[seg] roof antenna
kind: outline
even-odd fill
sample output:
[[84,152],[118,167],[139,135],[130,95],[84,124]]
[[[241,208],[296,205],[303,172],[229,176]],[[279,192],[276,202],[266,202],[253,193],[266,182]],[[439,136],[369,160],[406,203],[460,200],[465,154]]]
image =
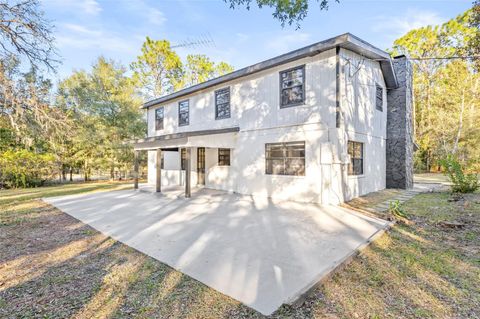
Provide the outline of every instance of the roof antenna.
[[211,47],[216,47],[215,43],[212,37],[209,32],[200,35],[192,40],[189,36],[188,38],[178,43],[171,46],[172,50],[174,48],[190,48]]

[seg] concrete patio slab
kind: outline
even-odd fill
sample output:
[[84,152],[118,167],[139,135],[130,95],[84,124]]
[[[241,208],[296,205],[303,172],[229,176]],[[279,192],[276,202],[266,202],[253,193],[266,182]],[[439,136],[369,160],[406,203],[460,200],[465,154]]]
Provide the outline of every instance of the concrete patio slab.
[[184,199],[180,188],[172,188],[159,194],[143,191],[126,190],[48,198],[44,200],[72,216],[108,235],[152,257],[249,306],[263,314],[269,315],[284,303],[292,303],[338,264],[389,224],[385,221],[365,216],[353,211],[340,207],[290,202],[274,202],[270,199],[245,196],[207,189],[197,189],[192,192],[192,198]]

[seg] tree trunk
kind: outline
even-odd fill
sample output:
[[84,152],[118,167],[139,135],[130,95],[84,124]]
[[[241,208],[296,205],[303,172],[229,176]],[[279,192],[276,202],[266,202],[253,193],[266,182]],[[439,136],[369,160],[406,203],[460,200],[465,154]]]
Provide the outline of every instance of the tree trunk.
[[465,107],[465,89],[463,89],[462,92],[459,120],[459,124],[455,140],[454,145],[452,150],[452,154],[456,154],[456,153],[458,149],[458,145],[462,130],[463,126],[463,115]]
[[87,182],[88,180],[88,171],[87,166],[88,168],[87,161],[86,159],[84,162],[84,181]]
[[71,183],[73,180],[73,169],[71,166],[69,169],[69,179]]

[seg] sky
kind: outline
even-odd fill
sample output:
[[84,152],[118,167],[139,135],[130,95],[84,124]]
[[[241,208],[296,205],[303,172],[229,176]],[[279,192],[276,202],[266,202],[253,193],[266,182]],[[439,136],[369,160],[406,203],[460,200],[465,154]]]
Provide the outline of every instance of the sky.
[[82,0],[42,0],[42,8],[46,17],[54,24],[56,43],[62,62],[58,70],[57,79],[65,78],[75,70],[88,70],[99,56],[113,59],[127,66],[140,54],[141,47],[147,35],[153,39],[168,39],[173,45],[201,39],[211,39],[211,44],[193,47],[178,48],[177,52],[184,58],[187,54],[205,54],[215,61],[225,61],[238,69],[313,43],[347,32],[351,33],[382,49],[386,49],[392,46],[393,41],[411,29],[431,24],[440,24],[462,13],[471,7],[472,0],[342,0],[338,3],[332,2],[328,11],[321,11],[316,1],[311,1],[308,17],[302,21],[300,29],[296,30],[296,26],[281,26],[279,22],[272,17],[272,9],[268,8],[258,9],[254,4],[250,10],[243,8],[232,9],[222,0]]

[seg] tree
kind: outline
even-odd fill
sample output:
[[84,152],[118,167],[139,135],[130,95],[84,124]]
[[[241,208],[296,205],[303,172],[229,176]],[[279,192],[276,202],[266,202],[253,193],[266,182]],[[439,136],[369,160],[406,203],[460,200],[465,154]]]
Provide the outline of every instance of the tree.
[[90,72],[80,71],[74,72],[71,76],[60,83],[57,99],[57,103],[63,110],[68,111],[75,125],[75,135],[71,141],[73,153],[72,158],[74,163],[80,164],[83,168],[86,180],[88,180],[92,168],[110,169],[111,178],[114,178],[116,169],[125,167],[126,161],[132,164],[133,154],[131,148],[123,143],[125,140],[143,137],[146,131],[145,123],[140,110],[141,101],[136,94],[138,83],[126,75],[126,68],[113,61],[100,57],[95,64]]
[[466,164],[475,165],[474,161],[479,159],[477,146],[480,142],[480,132],[475,124],[480,116],[479,107],[479,74],[473,70],[473,65],[469,59],[460,60],[448,58],[468,54],[471,40],[476,30],[469,25],[472,11],[468,10],[463,14],[441,25],[423,27],[409,32],[404,36],[394,41],[392,55],[405,54],[414,60],[414,82],[415,138],[420,148],[416,155],[417,168],[431,170],[434,166],[438,167],[439,161],[447,155],[453,155]]
[[470,40],[469,46],[470,50],[470,54],[477,57],[475,60],[475,64],[478,71],[480,71],[480,58],[480,0],[476,0],[473,5],[471,17],[469,25],[474,31],[474,34]]
[[182,72],[182,63],[180,58],[177,54],[171,47],[170,42],[166,40],[153,40],[146,36],[146,40],[143,44],[141,50],[142,54],[138,56],[136,61],[131,64],[131,67],[134,72],[134,76],[139,82],[143,89],[143,94],[146,99],[150,99],[171,93],[181,80]]
[[58,62],[54,44],[54,39],[52,33],[52,25],[45,19],[38,0],[33,0],[11,1],[0,0],[0,39],[0,59],[7,59],[12,55],[18,55],[28,59],[32,67],[37,68],[41,66],[46,66],[49,70],[54,70],[55,66]]
[[196,84],[201,83],[213,78],[229,73],[233,71],[233,67],[227,63],[223,62],[216,63],[212,61],[205,55],[187,55],[182,78],[179,84],[178,88],[188,87]]
[[[287,22],[290,26],[295,23],[298,29],[300,26],[300,22],[307,16],[309,8],[309,0],[297,0],[293,1],[289,0],[255,0],[256,4],[259,8],[268,7],[274,9],[273,16],[276,19],[280,21],[283,28]],[[254,0],[223,0],[227,3],[229,3],[231,8],[234,9],[241,6],[245,7],[249,10]],[[330,0],[315,0],[319,5],[320,10],[327,10],[329,5]],[[335,2],[339,2],[339,0],[335,0]]]

